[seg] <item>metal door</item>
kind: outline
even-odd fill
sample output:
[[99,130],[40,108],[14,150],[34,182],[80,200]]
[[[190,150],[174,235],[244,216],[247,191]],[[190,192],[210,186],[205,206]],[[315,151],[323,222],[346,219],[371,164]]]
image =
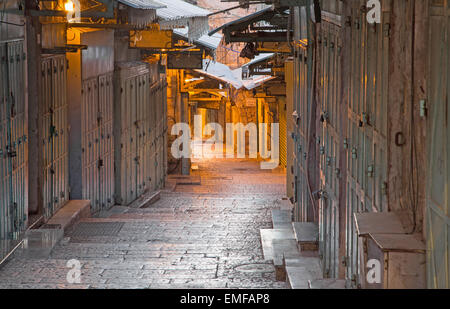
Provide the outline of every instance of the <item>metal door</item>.
[[450,288],[450,215],[448,186],[450,179],[450,152],[449,148],[450,142],[450,128],[448,124],[450,104],[450,37],[450,0],[432,1],[430,9],[430,58],[429,62],[430,66],[429,86],[431,113],[431,118],[429,134],[430,138],[428,170],[427,223],[427,279],[429,288]]
[[359,285],[359,274],[358,244],[353,214],[357,212],[378,212],[387,211],[386,203],[387,171],[387,114],[389,82],[389,60],[390,0],[382,1],[382,24],[369,24],[366,20],[366,13],[362,12],[360,8],[366,1],[353,1],[352,9],[351,36],[351,66],[348,117],[348,128],[347,137],[342,143],[347,150],[347,196],[346,219],[346,255],[344,259],[346,266],[346,277],[355,287]]
[[27,184],[28,144],[26,116],[25,91],[25,64],[26,56],[24,52],[22,39],[0,43],[1,78],[0,93],[0,207],[0,239],[18,239],[20,232],[26,230],[28,197]]
[[42,133],[42,164],[43,168],[42,175],[42,193],[45,219],[48,219],[69,200],[68,179],[68,129],[66,88],[67,76],[67,64],[65,55],[56,55],[42,58],[41,70],[42,82],[41,86],[40,115],[40,125],[39,129]]
[[323,22],[321,26],[321,34],[319,38],[320,70],[318,68],[320,85],[319,84],[321,105],[320,103],[322,130],[320,140],[320,162],[322,198],[320,202],[320,211],[321,215],[320,224],[321,254],[323,262],[324,276],[330,278],[334,278],[338,276],[339,263],[339,218],[338,214],[340,173],[339,166],[339,149],[341,144],[340,137],[340,121],[339,112],[340,100],[339,95],[341,87],[340,75],[341,69],[340,53],[341,47],[341,27],[337,25],[327,22]]
[[113,73],[98,76],[99,83],[99,126],[100,134],[99,167],[99,207],[102,209],[108,209],[114,205],[114,150],[113,127],[113,103],[114,99],[113,80]]
[[286,99],[282,98],[279,98],[278,101],[279,105],[278,106],[279,121],[280,131],[279,141],[280,161],[280,166],[284,168],[288,167],[287,166],[287,133],[286,110],[287,108],[286,103]]
[[82,126],[83,130],[82,139],[82,147],[83,157],[82,161],[83,171],[83,198],[91,201],[91,209],[94,213],[110,207],[114,205],[114,151],[113,128],[113,73],[97,76],[83,81],[82,90]]
[[308,120],[310,116],[308,104],[309,91],[308,82],[308,77],[311,73],[308,64],[307,55],[308,53],[306,49],[297,48],[298,55],[295,59],[294,66],[295,89],[294,102],[294,111],[297,115],[294,120],[295,122],[294,146],[295,158],[294,170],[295,180],[294,186],[296,206],[295,209],[295,220],[301,222],[307,222],[317,214],[313,213],[313,208],[310,197],[310,192],[307,173],[308,173],[307,165],[308,147]]
[[82,86],[82,142],[82,165],[83,171],[82,175],[83,179],[83,199],[91,200],[91,208],[92,212],[98,211],[100,203],[99,196],[99,162],[100,134],[99,120],[98,79],[99,78],[95,77],[83,81]]
[[148,67],[145,63],[137,64],[124,64],[117,72],[117,80],[116,80],[118,95],[116,102],[115,114],[116,122],[114,132],[117,143],[115,158],[116,160],[116,186],[117,202],[123,205],[127,205],[134,201],[147,190],[152,187],[152,179],[149,167],[149,162],[152,138],[154,129],[152,123],[154,117],[152,107],[153,96],[150,95],[150,77]]

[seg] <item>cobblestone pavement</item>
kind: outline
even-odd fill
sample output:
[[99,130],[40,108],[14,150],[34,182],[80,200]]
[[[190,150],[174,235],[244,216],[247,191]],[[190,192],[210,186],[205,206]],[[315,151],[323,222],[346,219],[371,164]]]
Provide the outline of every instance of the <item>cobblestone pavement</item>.
[[[100,226],[106,222],[122,225],[120,231],[108,235],[75,233],[79,227],[75,226],[55,248],[48,259],[28,259],[18,254],[0,268],[0,288],[287,288],[285,283],[276,282],[273,264],[264,262],[258,229],[271,227],[271,209],[280,208],[285,188],[285,177],[280,171],[260,171],[258,162],[247,160],[216,160],[198,162],[199,170],[194,172],[193,176],[201,176],[201,185],[177,185],[173,191],[162,191],[160,200],[146,209],[116,207],[109,217],[83,219],[82,222]],[[81,262],[81,284],[68,284],[66,277],[70,269],[66,264],[72,258]]]

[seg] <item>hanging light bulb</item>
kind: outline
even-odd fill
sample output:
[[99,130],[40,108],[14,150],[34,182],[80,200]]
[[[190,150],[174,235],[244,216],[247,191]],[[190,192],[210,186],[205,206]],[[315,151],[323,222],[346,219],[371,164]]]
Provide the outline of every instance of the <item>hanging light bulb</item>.
[[65,6],[65,11],[69,12],[73,12],[74,10],[74,5],[72,1],[69,1],[65,3],[64,8]]

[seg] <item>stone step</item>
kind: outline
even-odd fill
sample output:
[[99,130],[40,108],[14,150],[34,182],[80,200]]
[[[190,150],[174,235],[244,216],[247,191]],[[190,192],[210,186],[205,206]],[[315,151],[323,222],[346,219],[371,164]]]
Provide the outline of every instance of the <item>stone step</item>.
[[92,216],[98,218],[109,218],[118,216],[126,212],[131,208],[124,206],[114,206],[110,208],[111,209],[101,211]]
[[293,209],[293,205],[289,199],[287,198],[280,200],[281,205],[280,208],[282,210],[286,210],[291,212]]
[[261,241],[265,261],[273,261],[274,255],[273,244],[273,240],[287,240],[285,239],[295,240],[295,237],[292,228],[288,229],[260,229]]
[[291,289],[309,289],[309,282],[322,279],[323,277],[319,259],[312,257],[301,257],[299,258],[289,259],[285,259],[286,277],[286,281]]
[[23,241],[21,249],[21,255],[27,258],[32,259],[45,259],[49,257],[53,249],[64,236],[64,230],[61,228],[56,228],[52,229],[40,229],[28,230]]
[[319,243],[319,229],[317,223],[297,222],[293,222],[292,225],[294,232],[295,237],[297,241],[299,250],[303,252],[304,251],[318,251]]
[[275,267],[276,273],[276,277],[277,281],[286,281],[285,259],[293,259],[301,257],[300,253],[297,247],[297,243],[295,239],[272,239],[273,257],[273,262]]
[[201,176],[191,175],[169,175],[168,180],[173,181],[177,184],[175,185],[186,185],[188,186],[193,185],[191,186],[197,185],[201,185]]
[[347,289],[347,284],[346,280],[330,279],[320,279],[316,280],[313,280],[309,282],[309,289]]
[[52,217],[43,228],[50,227],[60,227],[64,232],[76,224],[79,220],[83,218],[87,218],[91,216],[90,209],[90,200],[71,200]]
[[272,218],[273,228],[276,229],[291,229],[292,227],[292,218],[291,211],[285,210],[272,210]]
[[146,208],[153,204],[160,199],[161,191],[157,190],[159,191],[152,191],[145,193],[139,198],[128,206],[131,208]]

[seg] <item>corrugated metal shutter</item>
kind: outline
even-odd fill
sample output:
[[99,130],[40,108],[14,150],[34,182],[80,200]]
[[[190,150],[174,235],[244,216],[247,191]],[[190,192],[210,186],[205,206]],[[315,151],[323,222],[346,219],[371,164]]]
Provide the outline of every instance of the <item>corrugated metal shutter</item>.
[[280,148],[279,152],[280,156],[280,166],[284,168],[288,167],[287,166],[287,132],[286,111],[286,100],[284,99],[280,99],[278,100],[279,104],[278,110],[279,118],[279,124],[280,132],[279,141],[280,145],[279,146]]
[[25,55],[23,47],[23,39],[0,43],[1,75],[0,100],[0,239],[17,239],[21,231],[26,230],[28,196],[27,184],[28,172],[28,132],[25,112]]
[[103,209],[108,209],[114,205],[115,184],[114,181],[114,150],[113,123],[114,116],[113,112],[114,96],[114,90],[113,73],[98,76],[99,82],[99,122],[100,138],[99,161],[99,187],[100,192],[99,197],[99,206]]
[[41,107],[39,108],[40,114],[39,120],[40,124],[39,129],[42,135],[42,164],[43,168],[42,175],[42,194],[45,218],[48,219],[61,207],[69,200],[68,179],[68,130],[67,107],[66,89],[67,75],[67,67],[65,55],[52,56],[44,57],[41,64],[42,88],[41,92],[42,96],[40,101]]
[[152,158],[154,153],[161,151],[158,147],[159,136],[164,123],[162,118],[161,89],[159,82],[151,86],[151,81],[156,79],[151,74],[147,63],[121,63],[116,72],[115,82],[117,95],[115,106],[115,115],[116,123],[114,129],[114,134],[116,142],[115,158],[116,162],[116,178],[115,182],[117,203],[127,205],[135,200],[146,191],[156,189],[159,173],[154,173],[161,160],[158,156]]
[[294,196],[294,144],[293,136],[294,130],[294,122],[292,119],[292,115],[294,111],[294,107],[293,106],[294,102],[293,87],[293,61],[287,61],[285,64],[286,93],[286,101],[287,107],[286,111],[287,127],[287,179],[286,183],[287,189],[287,197],[293,200]]
[[320,139],[320,153],[321,187],[324,192],[320,205],[319,226],[321,243],[320,245],[325,277],[334,278],[338,277],[339,265],[339,213],[338,209],[339,201],[339,159],[340,137],[339,130],[341,125],[340,122],[339,112],[340,98],[338,94],[341,88],[340,74],[341,70],[340,51],[341,43],[340,39],[341,31],[341,27],[328,22],[323,22],[321,26],[321,32],[319,40],[319,68],[321,92],[320,95],[321,100],[320,109],[323,124]]
[[83,81],[82,88],[82,127],[83,132],[82,136],[83,198],[91,201],[91,209],[93,213],[110,207],[114,205],[114,158],[113,154],[114,144],[112,129],[113,129],[113,74],[109,73]]
[[429,150],[429,161],[427,215],[427,264],[428,284],[429,288],[450,289],[450,266],[449,262],[450,250],[450,214],[448,185],[450,181],[450,153],[449,149],[450,139],[450,128],[448,121],[450,114],[450,26],[450,1],[433,1],[430,19],[430,43],[430,77],[429,88],[431,107],[431,124],[429,134],[431,138]]
[[387,175],[387,121],[389,78],[389,55],[390,41],[388,28],[390,21],[389,1],[383,1],[382,24],[369,25],[366,20],[366,14],[360,11],[362,2],[354,1],[352,9],[353,13],[351,29],[351,72],[350,76],[348,131],[346,140],[341,142],[347,150],[347,183],[346,242],[346,278],[351,281],[355,287],[359,285],[360,267],[358,247],[358,238],[354,221],[354,212],[378,212],[387,211],[386,189]]

